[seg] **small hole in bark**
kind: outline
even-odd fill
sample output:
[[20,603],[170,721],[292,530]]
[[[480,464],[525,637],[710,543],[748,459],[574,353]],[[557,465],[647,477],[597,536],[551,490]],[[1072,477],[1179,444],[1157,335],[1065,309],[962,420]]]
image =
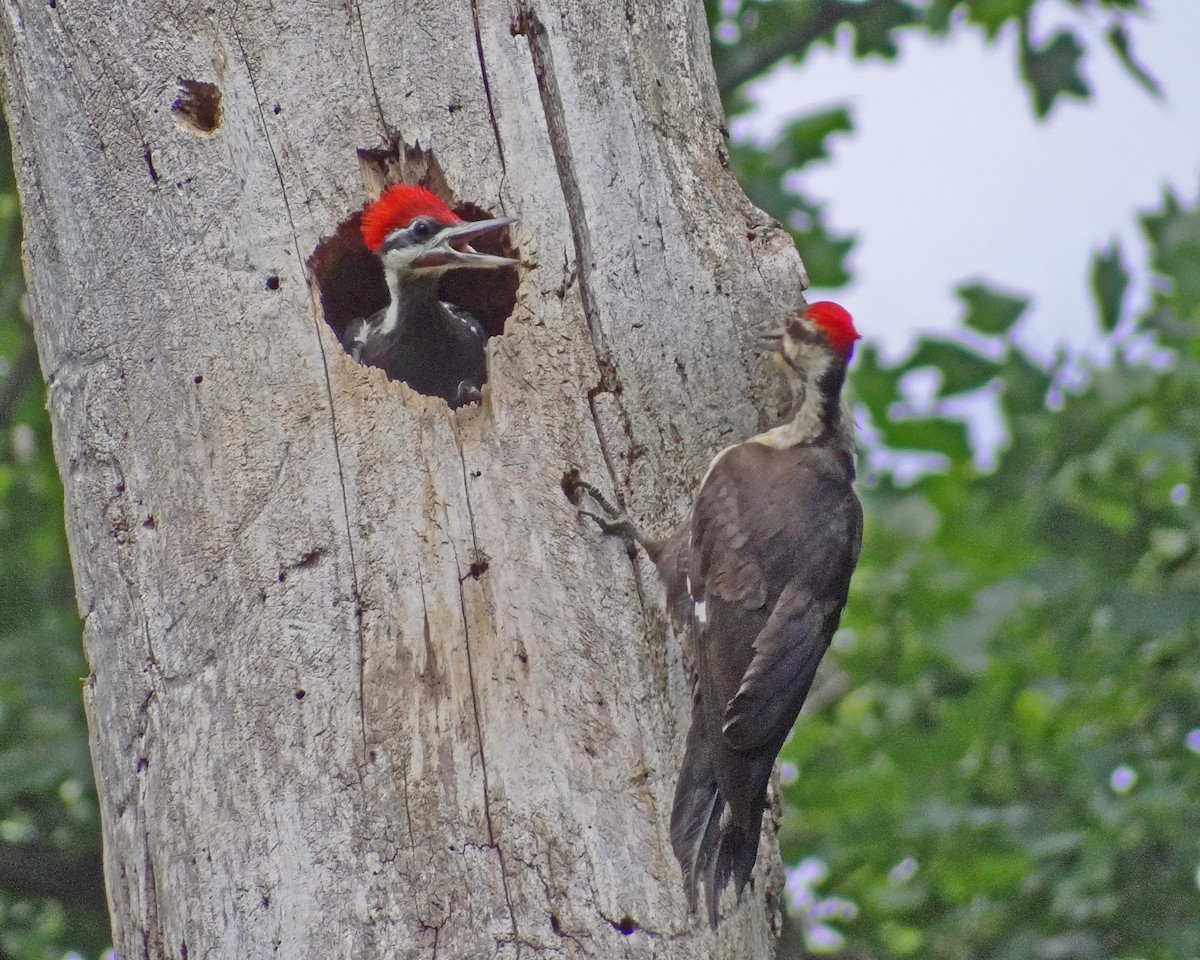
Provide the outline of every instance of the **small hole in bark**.
[[556,915],[552,914],[550,916],[550,923],[553,933],[558,936],[562,935],[561,925],[559,919]]
[[564,494],[572,504],[578,505],[581,498],[581,494],[578,486],[581,476],[579,469],[572,467],[565,472],[561,480],[560,484]]
[[275,291],[279,289],[281,284],[280,278],[276,275],[269,275],[266,281],[266,290]]
[[210,135],[219,127],[221,120],[221,93],[219,88],[212,83],[179,77],[177,81],[178,85],[178,95],[171,108],[176,123],[182,128],[197,135],[204,136]]
[[187,960],[188,956],[188,949],[186,941],[181,941],[181,960]]
[[629,936],[639,928],[636,921],[628,915],[624,915],[619,921],[610,921],[611,926],[625,936]]
[[279,103],[276,103],[273,108],[273,112],[275,115],[279,115],[282,109]]
[[[361,235],[362,210],[357,210],[336,226],[333,235],[323,238],[306,262],[318,286],[324,319],[344,344],[346,331],[353,321],[375,315],[388,308],[389,296],[382,261],[366,245]],[[448,268],[437,281],[437,299],[458,311],[466,311],[477,321],[489,338],[501,335],[516,303],[521,267]],[[397,146],[359,152],[360,163],[373,198],[397,182],[417,185],[428,189],[465,222],[499,217],[502,213],[456,199],[432,153],[420,147]],[[452,365],[432,354],[432,362],[405,376],[413,390],[459,403],[471,402],[470,398],[454,400],[457,381],[450,385]],[[511,240],[511,227],[502,227],[469,239],[470,246],[479,253],[518,259],[518,252]]]
[[270,900],[268,896],[263,896],[261,901],[261,905],[263,909],[269,908],[270,904]]
[[144,757],[139,757],[136,764],[136,768],[137,772],[145,771],[148,767],[148,758]]
[[302,689],[299,689],[294,692],[295,699],[299,701],[304,699],[306,695],[306,691]]
[[485,574],[489,567],[488,561],[483,557],[472,562],[468,570],[467,577],[473,579],[477,580]]
[[316,547],[305,552],[299,559],[296,564],[297,567],[302,568],[312,567],[321,557],[323,554],[322,548]]
[[193,382],[195,385],[199,385],[203,383],[203,375],[197,375],[193,377]]
[[155,529],[156,525],[156,521],[153,515],[148,515],[142,524],[144,528],[149,529]]

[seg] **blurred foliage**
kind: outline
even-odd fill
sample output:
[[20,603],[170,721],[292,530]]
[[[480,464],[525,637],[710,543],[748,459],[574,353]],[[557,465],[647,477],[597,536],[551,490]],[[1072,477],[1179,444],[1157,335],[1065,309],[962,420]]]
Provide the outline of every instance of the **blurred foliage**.
[[50,429],[31,327],[25,312],[20,260],[20,224],[7,131],[0,124],[0,545],[0,778],[0,959],[33,960],[60,956],[70,947],[94,958],[110,942],[99,869],[99,822],[82,706],[81,683],[86,673],[63,522],[63,495],[51,446]]
[[[1114,323],[1113,304],[1125,284],[1119,249],[1098,253],[1093,273],[1118,275],[1095,286],[1103,325],[1116,328],[1112,364],[1087,367],[1084,386],[1063,391],[1057,369],[1043,370],[1010,341],[1013,300],[965,287],[966,321],[990,337],[976,346],[924,339],[903,365],[884,369],[868,345],[853,372],[860,417],[888,448],[915,447],[940,453],[947,468],[904,487],[883,471],[863,490],[868,521],[864,551],[826,680],[842,691],[800,722],[782,756],[797,772],[785,791],[784,852],[790,862],[815,854],[831,869],[828,887],[861,909],[843,935],[875,957],[1162,960],[1200,956],[1200,488],[1200,207],[1184,208],[1169,195],[1160,211],[1143,219],[1159,283],[1150,308],[1139,317]],[[902,378],[930,366],[941,372],[939,399],[994,384],[1009,443],[991,474],[979,473],[951,418],[899,416]]]
[[[1052,12],[1070,23],[1043,37],[1034,23],[1039,12],[1052,7],[1040,0],[705,0],[714,40],[712,48],[719,86],[729,115],[736,116],[748,110],[745,87],[782,64],[799,64],[815,46],[836,47],[839,36],[849,36],[853,57],[896,59],[905,34],[941,37],[958,30],[976,31],[993,44],[1009,29],[1017,34],[1017,67],[1038,117],[1046,117],[1060,97],[1088,98],[1091,91],[1081,71],[1087,52],[1082,36],[1102,24],[1107,46],[1131,77],[1155,97],[1161,93],[1156,79],[1136,60],[1126,21],[1147,11],[1143,0],[1068,0]],[[823,205],[805,196],[790,174],[828,155],[827,137],[854,130],[849,110],[839,107],[799,116],[789,122],[771,144],[736,142],[731,146],[731,165],[753,202],[779,219],[793,233],[814,287],[836,287],[848,282],[846,260],[855,238],[835,233],[823,221]]]
[[[868,444],[864,457],[865,545],[844,623],[805,714],[781,756],[786,815],[781,835],[794,918],[810,950],[866,958],[1041,960],[1164,960],[1200,956],[1200,411],[1200,210],[1169,196],[1143,222],[1157,279],[1152,305],[1136,318],[1128,311],[1129,268],[1115,242],[1094,255],[1090,279],[1099,330],[1112,350],[1113,362],[1101,366],[1063,357],[1043,368],[1016,345],[1011,334],[1028,303],[979,281],[958,287],[963,309],[959,336],[920,339],[905,362],[887,367],[869,343],[857,355],[851,383]],[[800,61],[812,47],[849,31],[852,55],[894,57],[904,31],[980,30],[991,41],[1010,23],[1017,29],[1018,72],[1040,117],[1062,96],[1086,97],[1081,32],[1067,27],[1040,38],[1031,24],[1035,1],[742,0],[710,4],[720,82],[732,115],[748,109],[740,88],[783,60]],[[771,144],[736,144],[733,163],[753,199],[792,228],[816,286],[842,283],[850,240],[832,235],[821,221],[821,203],[795,193],[793,172],[828,153],[827,137],[853,129],[849,112],[838,107],[795,119]],[[1077,0],[1055,12],[1084,19],[1107,18],[1106,41],[1136,82],[1157,94],[1157,84],[1131,52],[1124,17],[1142,10],[1137,0]],[[956,401],[989,396],[1008,440],[991,471],[982,472]],[[904,485],[891,469],[901,450],[939,467]],[[905,386],[914,376],[933,382],[931,403],[918,409]],[[803,956],[803,947],[784,944],[780,956]]]

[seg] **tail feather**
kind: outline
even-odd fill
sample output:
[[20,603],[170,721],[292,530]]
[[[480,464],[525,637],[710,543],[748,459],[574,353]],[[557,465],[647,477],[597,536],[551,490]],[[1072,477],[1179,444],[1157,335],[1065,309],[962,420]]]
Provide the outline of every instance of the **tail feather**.
[[[723,827],[718,826],[718,831],[713,840],[713,849],[706,853],[704,875],[708,913],[711,927],[715,929],[718,922],[718,908],[722,892],[732,879],[735,886],[735,893],[738,900],[749,882],[757,856],[762,813],[760,809],[752,824],[740,825],[731,822]],[[722,807],[729,809],[723,802]]]
[[757,856],[762,810],[759,806],[746,824],[735,823],[732,810],[720,793],[711,760],[706,751],[693,749],[696,744],[689,743],[676,789],[671,822],[671,837],[673,849],[681,866],[690,909],[695,910],[699,899],[699,885],[703,882],[709,922],[713,928],[717,927],[721,894],[732,878],[738,898],[750,879]]
[[698,885],[705,872],[711,851],[715,850],[719,842],[719,821],[722,804],[714,784],[711,790],[692,791],[684,799],[678,789],[672,815],[671,839],[673,848],[682,870],[689,906],[692,910],[696,909],[698,898]]

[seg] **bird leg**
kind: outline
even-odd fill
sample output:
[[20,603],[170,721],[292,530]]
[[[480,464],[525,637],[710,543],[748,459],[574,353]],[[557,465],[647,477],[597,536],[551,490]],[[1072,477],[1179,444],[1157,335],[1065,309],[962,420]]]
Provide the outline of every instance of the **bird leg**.
[[639,528],[634,524],[625,511],[615,506],[595,487],[586,481],[576,477],[570,482],[574,493],[583,493],[590,497],[608,516],[602,516],[589,510],[579,509],[578,514],[594,521],[603,533],[622,537],[632,552],[636,544],[646,545],[647,539]]

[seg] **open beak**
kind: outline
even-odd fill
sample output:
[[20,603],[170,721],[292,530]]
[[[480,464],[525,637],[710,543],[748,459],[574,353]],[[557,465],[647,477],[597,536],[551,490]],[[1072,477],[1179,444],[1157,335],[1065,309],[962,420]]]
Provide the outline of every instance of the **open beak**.
[[520,260],[477,252],[468,242],[473,238],[516,222],[513,216],[485,220],[465,222],[443,229],[414,263],[418,267],[459,267],[492,268],[518,265]]

